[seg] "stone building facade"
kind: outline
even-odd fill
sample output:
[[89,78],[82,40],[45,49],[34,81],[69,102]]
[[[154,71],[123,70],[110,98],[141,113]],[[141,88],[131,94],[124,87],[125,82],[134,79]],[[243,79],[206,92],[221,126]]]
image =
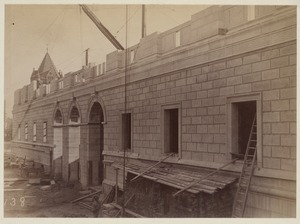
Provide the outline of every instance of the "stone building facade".
[[[245,217],[296,217],[296,7],[290,6],[213,6],[192,16],[190,21],[162,33],[153,33],[141,39],[140,43],[129,48],[127,52],[127,66],[125,66],[125,51],[116,51],[107,55],[106,62],[96,66],[86,66],[77,71],[60,76],[38,86],[35,80],[15,92],[15,102],[13,113],[14,152],[20,156],[24,156],[44,165],[54,176],[60,176],[66,181],[79,181],[83,187],[102,184],[105,190],[116,184],[116,169],[111,165],[116,161],[122,161],[125,149],[126,159],[132,161],[159,161],[169,153],[175,154],[164,162],[170,164],[194,167],[217,168],[244,152],[244,147],[248,140],[247,131],[251,126],[254,116],[257,121],[257,162],[251,184]],[[238,175],[242,167],[242,160],[224,169]],[[117,176],[119,186],[122,190],[122,171]]]

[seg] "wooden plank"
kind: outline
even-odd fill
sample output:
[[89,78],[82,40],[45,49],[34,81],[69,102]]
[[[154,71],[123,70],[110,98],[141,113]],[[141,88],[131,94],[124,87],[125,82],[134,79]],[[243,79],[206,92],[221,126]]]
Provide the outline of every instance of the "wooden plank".
[[218,172],[223,168],[229,165],[237,160],[238,159],[235,159],[231,161],[220,167],[216,170],[208,174],[197,181],[184,188],[180,190],[174,194],[172,195],[175,196],[184,191],[190,188],[196,184],[200,182],[208,177],[213,175]]
[[[125,212],[135,217],[142,218],[143,218],[145,217],[141,215],[130,210],[126,208],[125,207]],[[123,208],[121,206],[115,203],[112,203],[110,204],[117,208],[121,210]]]
[[[126,201],[125,206],[129,205],[128,204],[135,195],[133,193],[130,198]],[[120,210],[116,213],[115,217],[116,217],[120,214],[121,210]]]
[[103,191],[102,190],[98,190],[100,191],[94,192],[92,193],[79,198],[72,201],[70,202],[73,203],[74,203],[82,200],[86,198],[90,197],[99,193]]
[[93,209],[93,207],[87,204],[82,202],[77,202],[79,203],[75,203],[82,207],[86,208],[92,211]]
[[173,155],[175,154],[173,153],[170,154],[164,158],[160,160],[160,161],[149,167],[143,172],[134,178],[130,180],[131,182],[135,180],[141,176],[142,176],[148,172],[149,171],[156,166],[160,164],[167,159]]

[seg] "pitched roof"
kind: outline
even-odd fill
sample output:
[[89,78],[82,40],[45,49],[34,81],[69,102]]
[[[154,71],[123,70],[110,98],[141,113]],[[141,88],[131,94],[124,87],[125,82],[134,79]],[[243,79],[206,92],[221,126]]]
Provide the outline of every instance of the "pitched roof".
[[47,52],[44,57],[38,69],[38,70],[40,74],[46,72],[46,71],[50,71],[51,73],[57,75],[55,76],[59,77],[58,73],[50,56],[48,52]]
[[47,52],[44,57],[38,69],[33,71],[31,77],[31,81],[36,80],[38,80],[45,84],[49,83],[50,82],[54,79],[58,79],[61,78],[61,74],[58,73],[56,68],[48,52]]

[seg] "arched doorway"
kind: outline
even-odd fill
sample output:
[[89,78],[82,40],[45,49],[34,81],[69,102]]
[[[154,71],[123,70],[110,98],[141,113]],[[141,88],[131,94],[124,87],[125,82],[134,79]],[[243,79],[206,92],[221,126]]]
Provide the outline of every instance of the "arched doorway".
[[80,135],[80,127],[79,125],[81,122],[80,114],[78,108],[74,105],[71,110],[69,116],[69,125],[68,152],[68,180],[71,181],[80,181],[80,172],[79,155]]
[[88,129],[88,153],[89,157],[88,166],[88,185],[97,185],[102,183],[104,176],[103,156],[102,154],[104,146],[103,136],[104,136],[103,122],[104,118],[103,114],[103,110],[99,102],[94,102],[90,110],[89,116]]
[[60,179],[62,176],[62,170],[63,162],[62,158],[63,154],[63,125],[63,119],[62,114],[60,109],[56,109],[54,116],[53,123],[53,132],[54,130],[53,137],[53,143],[55,146],[54,150],[53,151],[53,172],[56,179]]

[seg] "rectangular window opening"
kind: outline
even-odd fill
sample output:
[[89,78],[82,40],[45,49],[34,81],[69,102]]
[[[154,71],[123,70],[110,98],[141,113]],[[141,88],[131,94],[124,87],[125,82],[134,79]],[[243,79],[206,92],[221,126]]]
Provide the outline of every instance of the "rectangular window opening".
[[33,140],[35,143],[36,139],[36,123],[33,123]]
[[[233,157],[238,157],[243,159],[249,142],[249,148],[256,147],[257,133],[256,126],[253,127],[253,133],[250,137],[251,130],[253,123],[255,117],[256,119],[256,101],[247,101],[241,102],[233,103],[232,108],[232,133],[233,137],[232,146],[232,153]],[[251,144],[256,144],[252,146]],[[248,152],[251,153],[251,151]]]
[[174,108],[176,109],[168,109],[164,110],[164,149],[166,153],[174,153],[178,154],[179,148],[179,117],[178,108]]
[[136,51],[132,50],[130,52],[130,63],[133,63],[135,54],[135,52]]
[[25,134],[25,139],[27,142],[28,138],[28,125],[26,122],[24,130]]
[[46,143],[47,141],[47,122],[44,122],[43,125],[43,142]]
[[125,151],[130,151],[131,149],[131,134],[132,136],[131,129],[131,113],[126,113],[122,114],[122,145],[123,151],[125,148]]

